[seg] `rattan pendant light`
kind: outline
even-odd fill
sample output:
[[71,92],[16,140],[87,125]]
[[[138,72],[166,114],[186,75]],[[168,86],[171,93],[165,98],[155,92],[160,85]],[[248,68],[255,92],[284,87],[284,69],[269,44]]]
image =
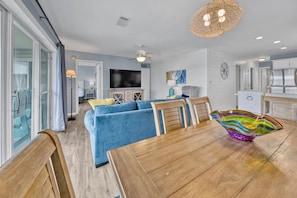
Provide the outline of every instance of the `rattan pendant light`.
[[241,6],[237,2],[233,0],[213,0],[213,2],[207,4],[200,8],[193,16],[190,23],[190,29],[192,33],[198,36],[205,38],[210,38],[219,36],[230,30],[236,26],[240,21],[243,15],[243,10]]

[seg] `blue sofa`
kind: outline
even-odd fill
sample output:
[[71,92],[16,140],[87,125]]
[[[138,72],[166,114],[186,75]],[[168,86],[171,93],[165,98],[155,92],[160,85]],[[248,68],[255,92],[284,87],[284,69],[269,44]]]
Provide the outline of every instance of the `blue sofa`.
[[85,115],[84,120],[85,125],[90,134],[90,140],[92,153],[94,162],[96,167],[98,167],[108,163],[107,152],[109,150],[129,144],[138,141],[156,136],[156,132],[155,128],[153,112],[151,105],[151,101],[163,101],[161,100],[148,100],[144,101],[136,101],[119,104],[110,105],[106,106],[95,106],[93,110],[88,110]]

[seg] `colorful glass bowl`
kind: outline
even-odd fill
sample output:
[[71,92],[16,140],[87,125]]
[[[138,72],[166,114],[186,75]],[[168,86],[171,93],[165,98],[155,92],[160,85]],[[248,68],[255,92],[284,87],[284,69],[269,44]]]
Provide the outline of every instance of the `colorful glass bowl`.
[[252,113],[247,111],[242,110],[238,110],[220,111],[214,110],[216,111],[211,112],[211,116],[226,129],[230,136],[237,139],[247,141],[251,141],[257,136],[262,136],[283,128],[282,124],[272,117],[267,115],[261,116]]

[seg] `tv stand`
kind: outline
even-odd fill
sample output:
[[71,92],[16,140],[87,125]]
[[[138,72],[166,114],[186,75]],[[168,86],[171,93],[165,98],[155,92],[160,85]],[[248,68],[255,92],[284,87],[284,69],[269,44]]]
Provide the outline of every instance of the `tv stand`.
[[143,89],[111,89],[113,90],[109,90],[109,97],[115,99],[115,103],[118,104],[125,102],[141,100],[143,100]]

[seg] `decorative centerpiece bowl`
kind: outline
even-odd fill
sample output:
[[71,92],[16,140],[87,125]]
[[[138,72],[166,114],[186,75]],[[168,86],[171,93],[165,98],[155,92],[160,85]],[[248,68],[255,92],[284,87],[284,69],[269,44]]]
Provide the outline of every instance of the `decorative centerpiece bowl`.
[[211,112],[211,116],[226,129],[230,136],[237,139],[247,141],[251,141],[257,136],[261,136],[279,130],[283,128],[282,124],[275,119],[267,115],[261,116],[252,113],[247,111],[242,110],[238,110],[220,111],[214,110],[216,111]]

